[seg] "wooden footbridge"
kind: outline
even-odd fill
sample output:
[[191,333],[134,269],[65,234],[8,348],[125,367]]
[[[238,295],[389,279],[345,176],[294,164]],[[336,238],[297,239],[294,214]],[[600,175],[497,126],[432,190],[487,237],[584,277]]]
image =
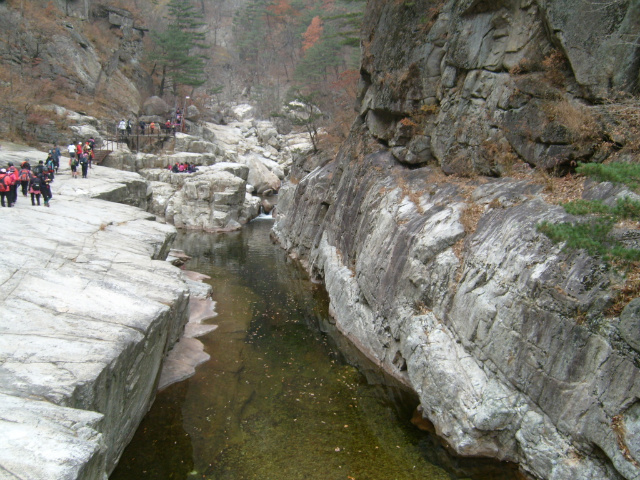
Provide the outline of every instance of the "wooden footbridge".
[[101,148],[94,150],[94,158],[92,163],[98,165],[111,153],[115,150],[122,144],[127,145],[132,151],[139,152],[147,148],[163,148],[165,143],[175,137],[175,129],[168,129],[163,127],[151,132],[124,134],[118,132],[114,135],[109,135],[102,140]]

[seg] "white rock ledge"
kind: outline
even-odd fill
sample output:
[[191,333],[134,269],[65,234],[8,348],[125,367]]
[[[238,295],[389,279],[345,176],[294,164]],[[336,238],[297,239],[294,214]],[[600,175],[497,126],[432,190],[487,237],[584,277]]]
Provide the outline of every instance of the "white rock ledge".
[[[181,270],[163,260],[175,235],[175,227],[150,221],[151,215],[137,208],[82,196],[58,195],[54,196],[50,208],[31,206],[31,201],[20,194],[15,208],[0,208],[0,249],[3,253],[0,283],[0,479],[44,480],[83,479],[106,479],[154,399],[164,356],[182,333],[189,314],[189,288]],[[66,181],[88,186],[97,182],[95,168],[88,180],[70,180],[68,172],[61,172],[54,185],[60,189]]]

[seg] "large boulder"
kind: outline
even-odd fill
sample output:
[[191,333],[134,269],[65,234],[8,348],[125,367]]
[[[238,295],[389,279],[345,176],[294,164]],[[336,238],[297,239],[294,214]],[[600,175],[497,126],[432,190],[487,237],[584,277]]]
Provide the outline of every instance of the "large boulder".
[[69,129],[73,131],[75,135],[72,140],[76,143],[79,141],[85,141],[91,138],[95,139],[96,148],[100,148],[103,143],[103,137],[94,126],[90,125],[70,125]]
[[238,221],[245,199],[245,181],[230,173],[222,171],[189,176],[185,178],[181,189],[172,196],[167,203],[165,214],[166,220],[179,228],[196,229],[210,231],[235,230],[241,226]]
[[253,118],[255,114],[255,110],[254,107],[248,104],[240,104],[232,107],[231,112],[235,119],[239,121],[244,121]]
[[223,153],[219,147],[214,143],[203,140],[199,137],[194,136],[182,133],[175,133],[175,144],[174,149],[179,152],[199,153],[200,154],[209,153],[218,155],[222,155]]
[[262,145],[267,145],[276,148],[280,148],[279,134],[276,128],[272,122],[266,121],[254,121],[254,127],[255,127],[258,139]]
[[142,113],[147,116],[157,116],[164,117],[171,111],[171,107],[162,99],[156,96],[152,96],[145,100],[142,106]]
[[194,173],[174,173],[166,169],[153,169],[140,171],[145,178],[151,182],[151,190],[150,211],[165,218],[169,222],[183,228],[198,229],[208,231],[235,230],[259,214],[260,200],[246,193],[246,180],[249,174],[249,169],[246,165],[224,162],[214,165],[200,168]]
[[164,218],[166,211],[167,205],[172,196],[176,193],[177,187],[169,183],[158,181],[150,181],[151,199],[148,206],[148,211],[160,217]]
[[201,117],[201,113],[199,109],[194,105],[189,105],[186,110],[185,115],[184,113],[184,118],[193,122],[197,122]]
[[[74,179],[68,175],[57,175],[52,185],[52,192],[56,195],[68,195],[79,199],[88,198],[93,198],[107,200],[111,202],[135,206],[143,209],[147,209],[148,197],[148,183],[143,177],[136,173],[118,170],[101,166],[93,166],[89,171],[89,179]],[[61,165],[62,171],[68,171],[68,165]]]
[[240,161],[249,167],[249,175],[247,179],[248,183],[254,187],[256,193],[261,194],[268,192],[277,192],[280,188],[281,182],[277,175],[270,171],[263,161],[263,158],[256,154],[250,154],[239,158]]

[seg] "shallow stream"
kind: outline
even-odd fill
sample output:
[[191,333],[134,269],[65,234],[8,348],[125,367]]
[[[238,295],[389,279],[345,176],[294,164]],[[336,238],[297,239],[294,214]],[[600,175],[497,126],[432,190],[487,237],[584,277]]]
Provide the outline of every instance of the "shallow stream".
[[254,220],[240,232],[221,234],[181,232],[174,246],[193,256],[185,268],[209,275],[219,315],[210,321],[219,328],[201,339],[212,360],[198,367],[194,377],[160,391],[110,480],[170,479],[261,480],[436,480],[467,478],[505,480],[518,478],[512,469],[488,461],[451,458],[435,438],[409,423],[418,401],[367,362],[340,336],[329,322],[327,298],[322,286],[310,282],[304,271],[269,240],[270,220]]

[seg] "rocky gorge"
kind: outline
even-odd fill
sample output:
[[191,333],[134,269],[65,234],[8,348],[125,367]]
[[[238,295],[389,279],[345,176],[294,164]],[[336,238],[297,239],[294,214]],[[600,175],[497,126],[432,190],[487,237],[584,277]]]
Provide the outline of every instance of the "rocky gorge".
[[[451,449],[463,456],[486,456],[517,463],[526,474],[540,479],[633,479],[640,474],[639,426],[638,299],[626,302],[620,314],[609,311],[625,281],[622,272],[582,250],[567,250],[551,242],[536,226],[542,222],[577,221],[558,205],[559,186],[548,183],[544,171],[567,172],[580,161],[618,160],[637,162],[630,119],[619,115],[618,105],[604,105],[617,91],[631,97],[638,87],[637,43],[621,40],[638,36],[638,5],[632,2],[608,2],[592,9],[575,1],[440,2],[369,2],[364,29],[358,117],[338,156],[332,159],[311,158],[293,165],[289,179],[281,191],[273,237],[327,287],[336,324],[370,358],[419,394],[421,415]],[[629,188],[577,178],[571,181],[578,197],[613,204],[620,197],[639,198]],[[640,235],[635,221],[617,231],[629,246],[637,248]]]
[[[216,133],[227,141],[177,134],[175,148],[159,155],[133,153],[121,143],[106,163],[119,168],[92,166],[87,179],[71,177],[66,156],[52,185],[52,207],[31,206],[29,199],[21,197],[14,208],[2,208],[3,235],[0,240],[5,250],[20,252],[5,263],[0,284],[0,302],[2,306],[0,354],[1,364],[0,477],[44,479],[61,478],[103,479],[109,475],[154,399],[156,390],[191,375],[196,365],[210,358],[195,338],[216,328],[198,323],[214,315],[209,286],[199,282],[200,277],[172,266],[170,248],[178,227],[211,231],[234,230],[258,215],[265,202],[251,192],[270,197],[280,188],[280,178],[264,165],[268,165],[284,179],[283,165],[263,156],[275,156],[259,147],[253,119],[246,119]],[[47,156],[43,152],[4,142],[0,154],[3,166],[10,161],[17,165],[28,159],[33,165]],[[164,168],[150,168],[178,161],[197,163],[199,171],[192,173],[174,173]],[[294,135],[284,148],[290,153],[277,158],[291,158],[290,144],[304,150],[309,143]],[[77,131],[91,132],[91,125],[80,116]],[[193,145],[205,143],[211,151],[195,153]]]
[[[420,423],[437,432],[449,449],[462,456],[489,457],[519,465],[525,476],[541,479],[631,479],[640,476],[640,305],[636,292],[622,301],[619,294],[630,286],[624,272],[600,257],[552,243],[537,227],[542,222],[578,221],[559,205],[570,196],[614,205],[619,198],[640,199],[632,188],[573,176],[578,162],[637,162],[638,26],[638,3],[530,0],[441,2],[369,0],[362,35],[362,56],[356,119],[337,156],[310,154],[311,146],[303,135],[279,135],[273,124],[253,118],[249,105],[235,105],[224,122],[190,111],[190,133],[177,133],[160,152],[137,152],[132,144],[118,146],[88,180],[58,182],[52,209],[3,209],[1,244],[11,254],[0,274],[2,308],[0,463],[8,479],[37,464],[32,478],[105,478],[161,385],[160,365],[186,324],[193,296],[208,294],[165,261],[175,227],[213,231],[232,231],[272,206],[279,191],[273,238],[327,287],[334,323],[362,352],[418,395]],[[106,68],[88,61],[87,88],[106,89],[122,112],[162,119],[170,107],[154,100],[131,112],[125,109],[141,103],[139,88],[115,67],[133,62],[143,34],[124,16],[107,8],[103,21],[125,28],[124,41]],[[101,136],[107,127],[96,119],[67,109],[53,108],[77,136]],[[615,235],[628,247],[640,247],[637,221],[616,225]],[[174,174],[166,168],[178,161],[199,165],[196,174]],[[90,57],[89,41],[70,26],[72,44]],[[56,133],[37,129],[38,139],[57,140]],[[47,51],[42,64],[48,67],[54,55]],[[15,159],[5,148],[2,159]]]

